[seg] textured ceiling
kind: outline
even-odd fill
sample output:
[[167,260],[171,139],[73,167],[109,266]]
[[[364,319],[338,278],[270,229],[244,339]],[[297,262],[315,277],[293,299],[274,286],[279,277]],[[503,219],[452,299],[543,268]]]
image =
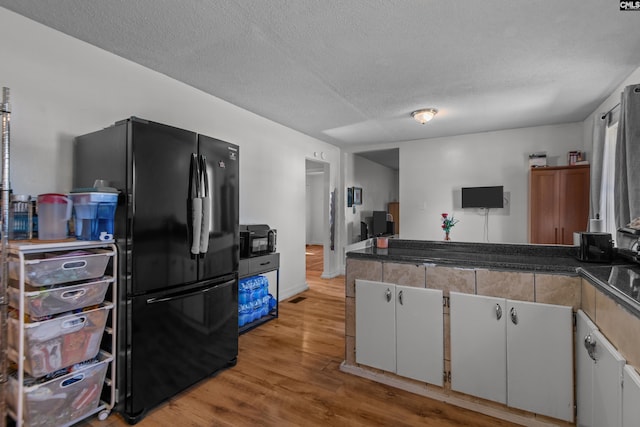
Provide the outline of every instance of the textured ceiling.
[[[640,63],[640,12],[620,12],[618,2],[598,0],[482,0],[437,1],[433,0],[241,0],[212,1],[194,0],[0,0],[1,6],[53,28],[169,76],[260,115],[327,142],[359,151],[365,145],[584,120]],[[412,110],[431,106],[441,110],[432,122],[420,126],[409,117]]]

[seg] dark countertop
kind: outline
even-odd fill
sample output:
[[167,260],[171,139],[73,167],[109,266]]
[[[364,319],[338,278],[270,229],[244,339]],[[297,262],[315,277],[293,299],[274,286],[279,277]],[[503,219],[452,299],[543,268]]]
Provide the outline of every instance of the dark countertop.
[[577,248],[572,246],[532,245],[521,244],[475,243],[447,242],[388,239],[388,249],[380,249],[373,247],[347,252],[348,258],[417,264],[428,264],[445,265],[474,268],[486,268],[506,270],[580,275],[635,315],[640,317],[640,264],[634,262],[631,254],[624,251],[618,251],[613,262],[604,264],[583,262],[576,258]]

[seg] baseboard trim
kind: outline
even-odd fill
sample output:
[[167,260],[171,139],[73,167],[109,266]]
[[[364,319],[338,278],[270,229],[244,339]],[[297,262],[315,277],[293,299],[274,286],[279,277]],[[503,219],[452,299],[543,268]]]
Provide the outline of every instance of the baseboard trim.
[[[306,282],[294,288],[290,288],[285,291],[287,292],[280,292],[279,299],[281,301],[285,300],[305,291],[309,289],[309,287],[307,283]],[[279,289],[282,291],[282,288]]]
[[435,400],[443,402],[500,419],[522,425],[528,427],[545,427],[558,426],[556,424],[518,415],[499,408],[490,407],[455,396],[446,394],[437,390],[416,384],[403,381],[400,378],[392,377],[383,373],[378,373],[367,370],[357,366],[347,365],[344,360],[339,367],[340,371],[351,374],[393,387],[426,397]]
[[332,279],[341,275],[343,275],[338,271],[330,272],[326,272],[324,270],[320,277],[324,279]]

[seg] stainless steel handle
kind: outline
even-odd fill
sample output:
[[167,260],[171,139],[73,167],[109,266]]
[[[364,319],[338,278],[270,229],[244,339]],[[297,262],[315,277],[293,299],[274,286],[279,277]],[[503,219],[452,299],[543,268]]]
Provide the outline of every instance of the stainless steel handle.
[[204,155],[200,155],[199,164],[200,162],[200,171],[201,177],[197,178],[202,181],[201,185],[202,205],[201,231],[199,247],[199,254],[205,254],[208,252],[209,240],[211,229],[210,215],[211,213],[211,199],[209,195],[208,175],[206,158]]
[[500,320],[502,316],[502,309],[500,305],[498,304],[496,304],[496,309],[495,307],[496,315],[497,320]]
[[518,323],[518,316],[515,307],[512,307],[510,310],[510,314],[511,320],[514,325],[517,325]]
[[595,361],[596,359],[595,354],[596,342],[593,338],[591,334],[588,334],[584,339],[584,345],[588,353],[589,357]]
[[403,305],[403,291],[400,291],[398,295],[398,299],[400,304]]
[[388,287],[385,293],[385,295],[387,302],[390,302],[392,298],[392,293]]
[[193,291],[183,292],[179,292],[174,294],[170,294],[163,297],[159,297],[151,298],[147,299],[146,303],[151,304],[167,302],[175,300],[182,299],[206,293],[221,286],[220,285],[210,286],[211,287],[197,289]]

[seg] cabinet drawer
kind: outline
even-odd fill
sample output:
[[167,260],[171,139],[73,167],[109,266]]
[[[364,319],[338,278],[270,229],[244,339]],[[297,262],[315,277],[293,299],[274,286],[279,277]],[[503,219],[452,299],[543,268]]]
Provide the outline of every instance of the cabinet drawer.
[[240,278],[244,277],[249,276],[249,259],[240,259],[239,262],[238,275]]
[[22,396],[18,396],[19,386],[17,379],[17,372],[12,374],[9,378],[9,391],[7,401],[10,408],[17,411],[18,399],[23,399],[24,417],[24,424],[30,426],[45,426],[54,424],[63,425],[88,415],[98,407],[100,399],[100,394],[109,363],[112,359],[111,355],[101,352],[95,358],[84,362],[77,366],[66,368],[67,373],[52,379],[43,378],[38,380],[25,376],[24,387],[22,391]]
[[[92,358],[98,354],[109,311],[114,307],[111,303],[103,304],[97,308],[86,311],[56,316],[51,319],[39,322],[25,322],[24,327],[24,349],[25,354],[24,371],[35,377],[40,377],[61,369]],[[19,330],[19,320],[11,316],[9,323],[8,345],[17,355],[18,350]]]
[[277,253],[251,258],[248,259],[249,263],[249,275],[253,275],[277,269],[279,268],[279,254]]
[[[58,285],[48,288],[34,288],[25,286],[24,299],[24,303],[25,313],[31,316],[33,322],[40,318],[99,304],[103,302],[109,285],[114,281],[112,277],[105,276],[101,279],[70,286],[64,286]],[[12,307],[19,309],[19,302],[20,294],[19,290],[13,287],[9,287],[9,302]]]
[[[102,249],[84,249],[72,251],[29,254],[25,255],[24,268],[24,281],[32,287],[46,287],[64,283],[94,279],[103,275],[110,259],[115,255],[114,251]],[[16,281],[20,280],[20,262],[16,259],[9,259],[9,277]]]

